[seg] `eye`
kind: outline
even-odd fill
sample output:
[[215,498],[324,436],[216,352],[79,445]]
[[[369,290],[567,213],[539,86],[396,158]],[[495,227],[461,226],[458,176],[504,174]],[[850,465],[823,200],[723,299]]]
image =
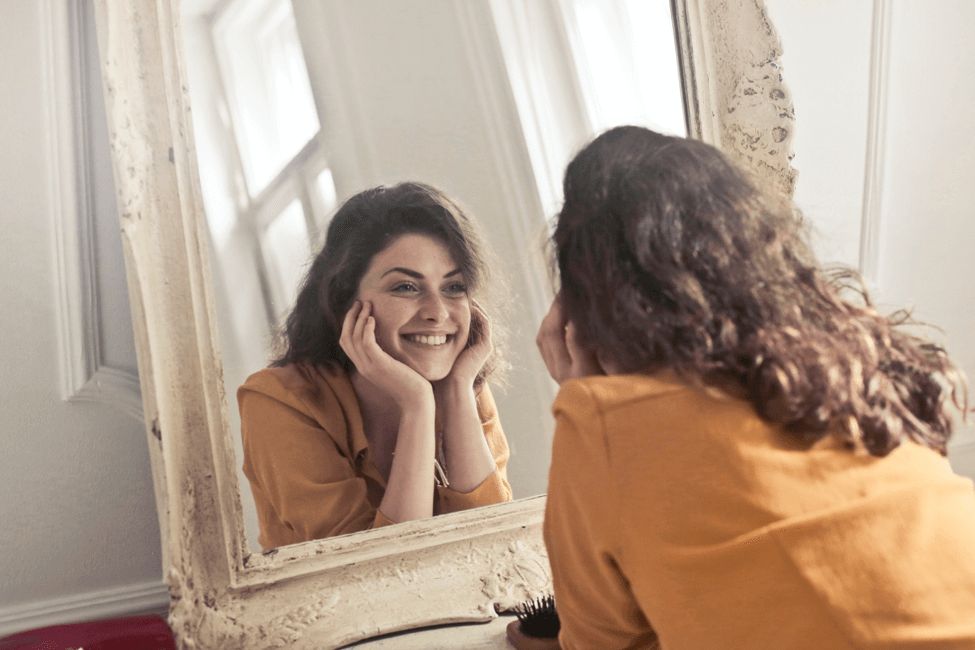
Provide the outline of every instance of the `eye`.
[[447,285],[443,289],[446,294],[450,296],[461,296],[467,294],[467,285],[462,282],[452,282]]
[[405,282],[400,282],[394,285],[391,289],[392,293],[404,294],[408,294],[418,292],[419,290],[418,286],[414,282],[403,281]]

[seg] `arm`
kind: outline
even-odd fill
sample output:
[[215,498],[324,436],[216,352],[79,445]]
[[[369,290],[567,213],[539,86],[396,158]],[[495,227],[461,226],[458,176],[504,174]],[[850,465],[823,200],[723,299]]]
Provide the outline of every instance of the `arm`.
[[379,508],[380,512],[392,522],[403,522],[433,516],[432,490],[434,471],[435,440],[434,431],[434,404],[432,388],[427,383],[427,394],[416,403],[402,409],[394,455],[385,493]]
[[470,492],[497,471],[497,466],[487,442],[477,408],[477,403],[473,387],[473,378],[469,383],[449,377],[437,385],[436,394],[437,404],[443,414],[443,440],[446,469],[451,488],[462,493]]
[[555,405],[556,425],[544,523],[544,538],[552,570],[554,591],[561,624],[560,644],[568,650],[579,648],[655,648],[656,636],[630,590],[628,581],[618,564],[620,555],[619,542],[620,518],[627,516],[620,508],[597,406],[582,383],[572,382],[563,386]]
[[396,404],[400,413],[399,425],[393,460],[386,490],[378,511],[392,522],[403,522],[433,516],[432,490],[434,471],[435,438],[434,429],[435,402],[431,384],[406,365],[394,359],[381,349],[375,338],[375,319],[370,314],[372,305],[356,302],[345,318],[340,344],[355,366],[358,373]]
[[595,401],[581,382],[567,382],[575,378],[606,373],[594,354],[578,340],[574,325],[565,319],[558,295],[539,328],[536,342],[552,378],[562,386],[553,407],[556,421],[543,532],[552,572],[556,604],[561,624],[559,643],[567,650],[579,648],[657,648],[657,637],[629,589],[629,582],[619,566],[620,546],[618,538],[622,513],[607,448],[601,414]]
[[480,393],[475,396],[474,381],[493,349],[489,322],[475,302],[473,306],[471,331],[481,331],[480,337],[472,342],[458,357],[448,377],[436,384],[435,391],[437,406],[442,414],[444,454],[450,486],[448,490],[439,490],[447,512],[507,501],[512,497],[506,476],[506,466],[509,454],[507,443],[498,420],[493,398],[487,385],[482,386]]
[[440,509],[438,514],[460,511],[483,506],[507,502],[511,500],[512,494],[506,471],[510,451],[498,417],[494,400],[489,387],[485,383],[477,395],[476,400],[481,439],[485,442],[492,459],[492,470],[483,481],[468,491],[463,491],[456,486],[451,475],[450,487],[437,487]]

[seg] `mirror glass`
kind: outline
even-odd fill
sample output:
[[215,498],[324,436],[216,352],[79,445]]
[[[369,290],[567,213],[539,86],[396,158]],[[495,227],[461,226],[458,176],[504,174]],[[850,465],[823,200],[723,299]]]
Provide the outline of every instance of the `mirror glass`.
[[[278,523],[294,533],[294,539],[262,535],[266,512],[280,508],[280,495],[256,496],[246,474],[237,389],[281,352],[276,336],[294,304],[300,282],[323,243],[331,216],[348,197],[373,186],[420,180],[443,191],[479,224],[497,261],[485,281],[504,285],[500,325],[509,333],[503,350],[508,367],[504,383],[489,383],[499,418],[497,433],[511,452],[504,471],[514,499],[545,492],[552,428],[549,407],[556,391],[535,351],[533,336],[552,296],[542,251],[549,218],[558,211],[561,173],[571,154],[596,133],[621,123],[638,124],[684,136],[686,129],[670,1],[666,0],[420,0],[400,2],[381,0],[183,0],[181,7],[184,64],[189,82],[196,147],[211,250],[211,268],[231,436],[249,547],[255,551],[302,540],[301,525],[276,512]],[[337,407],[305,396],[292,409],[305,434],[323,436],[349,462],[341,477],[311,477],[315,463],[285,430],[266,425],[266,446],[277,456],[272,464],[277,477],[304,470],[303,480],[343,480],[354,486],[341,498],[374,500],[380,497],[355,460],[369,441],[353,434],[358,393],[349,380],[337,388],[331,383],[348,427],[344,434],[326,434],[314,413]],[[341,507],[311,489],[302,498],[302,512]],[[343,534],[375,525],[368,516]]]

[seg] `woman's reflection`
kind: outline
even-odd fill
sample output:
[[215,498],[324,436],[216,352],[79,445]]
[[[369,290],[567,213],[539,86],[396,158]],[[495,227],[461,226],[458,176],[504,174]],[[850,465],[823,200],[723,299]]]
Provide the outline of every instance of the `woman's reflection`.
[[256,502],[263,549],[357,531],[511,500],[511,490],[505,474],[509,451],[486,380],[499,365],[482,296],[488,276],[483,240],[473,222],[439,190],[415,182],[368,190],[349,199],[333,217],[324,246],[309,269],[283,333],[286,351],[268,367],[250,376],[238,391],[244,454],[243,466]]

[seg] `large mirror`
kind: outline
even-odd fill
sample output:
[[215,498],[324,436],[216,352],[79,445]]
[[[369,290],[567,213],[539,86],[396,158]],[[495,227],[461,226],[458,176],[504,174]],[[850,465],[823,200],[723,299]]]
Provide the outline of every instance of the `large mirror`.
[[[327,647],[382,633],[445,622],[482,621],[551,586],[540,531],[550,435],[548,409],[554,391],[534,351],[534,333],[550,295],[541,250],[547,219],[558,209],[561,169],[571,153],[595,132],[621,122],[635,122],[707,139],[731,152],[759,175],[789,188],[792,109],[780,75],[776,37],[760,2],[593,0],[493,0],[400,2],[320,0],[239,0],[133,3],[99,2],[96,7],[123,238],[172,605],[170,623],[183,644],[211,647]],[[492,388],[510,452],[507,471],[514,501],[294,545],[263,544],[243,460],[234,392],[273,356],[273,337],[338,204],[363,188],[415,179],[438,187],[469,211],[485,231],[509,288],[508,382]]]
[[[485,282],[504,293],[495,332],[509,331],[504,351],[506,382],[491,384],[499,421],[491,447],[507,446],[508,454],[501,462],[514,499],[543,494],[549,465],[553,387],[534,350],[534,335],[550,296],[541,254],[546,218],[555,211],[560,196],[556,178],[573,151],[602,129],[621,123],[637,123],[670,133],[687,134],[671,5],[668,0],[563,0],[493,3],[489,21],[473,20],[464,4],[449,0],[392,3],[381,0],[185,0],[180,5],[183,43],[209,244],[231,438],[238,480],[248,546],[255,551],[371,525],[389,474],[370,432],[350,446],[367,457],[356,462],[339,443],[351,473],[329,474],[310,468],[332,464],[334,443],[320,427],[336,426],[326,411],[314,425],[319,439],[309,442],[306,430],[293,432],[286,413],[267,425],[250,410],[242,431],[237,388],[281,353],[280,331],[335,208],[353,194],[374,186],[419,180],[442,190],[480,223],[497,258]],[[530,71],[558,103],[511,95],[507,116],[484,109],[484,75],[523,78]],[[529,152],[524,132],[533,126],[528,118],[542,121],[545,135],[532,145],[531,176],[514,188],[499,183],[493,147]],[[497,40],[501,57],[476,61],[469,42],[474,38]],[[267,387],[242,392],[263,418]],[[498,131],[488,120],[515,116],[521,120]],[[281,447],[304,446],[299,461]],[[506,194],[531,193],[518,203]],[[500,495],[484,495],[480,501],[494,502]],[[321,503],[310,511],[301,501]]]

